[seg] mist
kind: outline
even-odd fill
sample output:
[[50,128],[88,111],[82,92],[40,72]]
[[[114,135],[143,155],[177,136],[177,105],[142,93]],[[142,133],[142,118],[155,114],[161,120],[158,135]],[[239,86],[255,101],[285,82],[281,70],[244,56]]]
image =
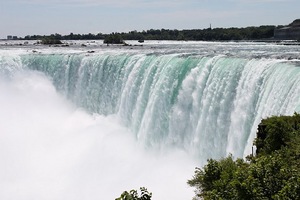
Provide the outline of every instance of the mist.
[[0,199],[15,199],[22,200],[29,199],[50,200],[70,199],[74,200],[90,199],[115,199],[125,190],[138,189],[145,186],[153,195],[153,200],[178,199],[192,199],[194,192],[185,182],[192,177],[196,161],[184,152],[177,149],[161,150],[155,150],[144,147],[127,128],[122,126],[116,115],[104,116],[88,113],[72,104],[56,91],[50,80],[43,74],[30,71],[19,71],[9,78],[0,76],[0,164]]

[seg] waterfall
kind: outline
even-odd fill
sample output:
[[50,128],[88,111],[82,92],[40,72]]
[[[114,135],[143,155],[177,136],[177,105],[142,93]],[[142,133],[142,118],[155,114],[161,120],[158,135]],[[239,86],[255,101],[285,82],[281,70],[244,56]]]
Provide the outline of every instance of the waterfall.
[[198,55],[174,53],[165,54],[141,53],[115,53],[107,52],[95,54],[26,54],[21,56],[21,64],[32,70],[36,70],[44,73],[51,79],[57,90],[63,94],[78,106],[87,110],[91,113],[97,113],[101,115],[117,115],[121,122],[130,129],[138,141],[144,144],[146,148],[164,149],[172,146],[181,148],[201,159],[224,157],[230,153],[237,157],[249,155],[257,126],[262,118],[274,115],[290,115],[300,110],[300,69],[296,62],[279,59],[267,58],[248,58],[220,55]]
[[235,157],[243,157],[249,154],[256,134],[257,126],[263,118],[274,115],[291,115],[295,112],[300,112],[300,74],[298,46],[285,46],[256,43],[235,43],[179,42],[156,42],[148,43],[146,40],[143,47],[105,47],[51,47],[39,46],[17,47],[11,46],[0,50],[0,151],[0,199],[55,199],[59,200],[70,199],[78,200],[87,199],[115,199],[125,190],[137,189],[144,185],[153,195],[153,199],[163,200],[167,199],[180,200],[193,198],[193,189],[187,186],[186,181],[192,177],[194,168],[203,166],[208,158],[218,159],[231,153]]

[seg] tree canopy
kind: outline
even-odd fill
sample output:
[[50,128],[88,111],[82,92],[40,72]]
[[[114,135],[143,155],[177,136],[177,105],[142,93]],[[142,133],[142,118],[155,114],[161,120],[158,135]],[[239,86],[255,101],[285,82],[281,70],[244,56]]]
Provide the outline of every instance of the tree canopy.
[[[183,30],[157,29],[152,29],[145,31],[131,31],[126,33],[124,32],[121,33],[115,32],[108,34],[101,34],[103,33],[94,34],[90,33],[86,34],[78,34],[70,33],[69,35],[51,34],[50,37],[60,40],[96,40],[103,39],[109,42],[119,37],[120,41],[127,40],[187,40],[210,41],[218,41],[241,40],[254,40],[269,39],[273,37],[274,35],[275,26],[260,26],[258,27],[234,28],[215,28]],[[31,40],[38,40],[46,36],[36,35],[23,37],[24,39]]]

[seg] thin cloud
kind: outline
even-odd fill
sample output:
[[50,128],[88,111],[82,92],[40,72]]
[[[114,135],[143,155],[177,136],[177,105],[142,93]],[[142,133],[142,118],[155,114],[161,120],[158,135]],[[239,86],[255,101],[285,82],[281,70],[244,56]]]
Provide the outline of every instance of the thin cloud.
[[233,2],[248,3],[269,3],[284,2],[297,2],[294,0],[229,0]]
[[18,2],[26,4],[45,5],[50,5],[48,4],[54,5],[58,5],[56,6],[63,5],[79,5],[83,6],[90,5],[119,5],[130,4],[135,3],[136,0],[126,0],[122,1],[114,0],[51,0],[18,0]]
[[139,7],[141,8],[146,6],[149,7],[174,7],[182,5],[187,4],[189,1],[169,0],[158,0],[154,1],[144,0],[51,0],[53,1],[47,0],[18,0],[16,1],[24,4],[28,4],[49,5],[58,5],[79,6],[101,6],[116,7],[131,8],[135,8]]

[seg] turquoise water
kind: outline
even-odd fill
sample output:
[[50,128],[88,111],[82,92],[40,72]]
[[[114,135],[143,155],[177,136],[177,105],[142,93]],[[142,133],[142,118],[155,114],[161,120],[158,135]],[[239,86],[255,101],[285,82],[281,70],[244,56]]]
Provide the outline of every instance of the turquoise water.
[[207,56],[172,54],[139,54],[125,53],[119,54],[105,53],[86,56],[81,54],[22,55],[21,60],[22,64],[32,70],[41,71],[51,78],[56,88],[78,106],[87,110],[91,113],[97,113],[105,116],[115,114],[120,118],[121,123],[130,129],[139,141],[151,148],[164,148],[168,146],[178,146],[199,157],[204,158],[225,156],[229,153],[239,157],[244,156],[248,153],[255,135],[257,126],[261,118],[273,115],[293,114],[300,105],[299,95],[300,68],[294,63],[277,59],[228,57],[223,55]]

